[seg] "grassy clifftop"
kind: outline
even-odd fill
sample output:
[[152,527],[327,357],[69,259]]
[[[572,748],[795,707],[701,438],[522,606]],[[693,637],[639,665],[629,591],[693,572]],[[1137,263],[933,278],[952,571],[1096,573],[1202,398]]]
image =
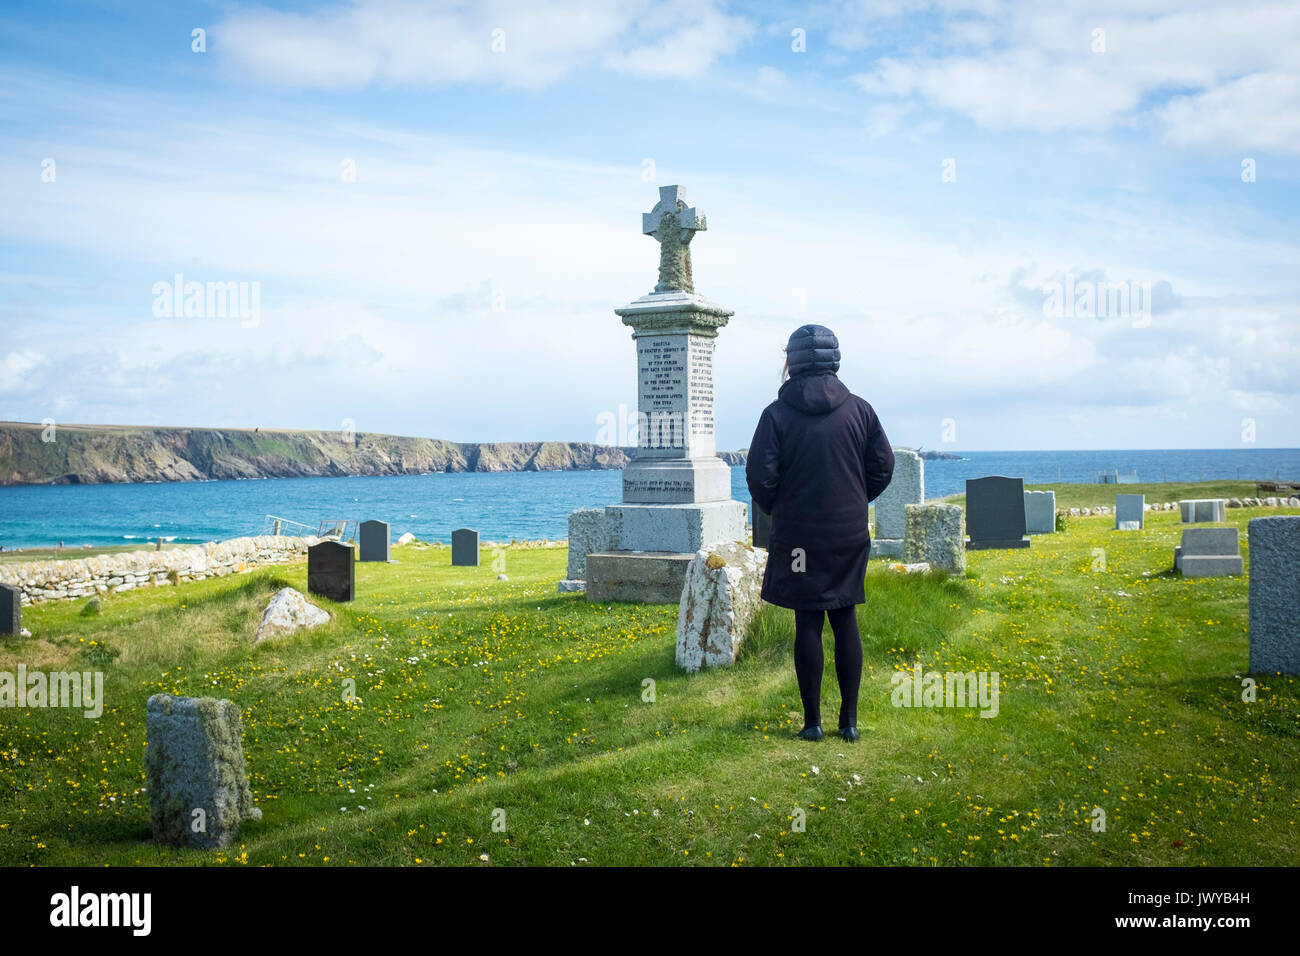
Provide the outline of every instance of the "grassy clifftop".
[[628,462],[628,449],[584,443],[550,442],[489,443],[457,443],[443,440],[377,434],[273,429],[225,429],[76,425],[58,425],[52,441],[44,441],[41,424],[0,423],[0,485],[100,483],[309,476],[390,475],[451,471],[567,470],[621,468]]

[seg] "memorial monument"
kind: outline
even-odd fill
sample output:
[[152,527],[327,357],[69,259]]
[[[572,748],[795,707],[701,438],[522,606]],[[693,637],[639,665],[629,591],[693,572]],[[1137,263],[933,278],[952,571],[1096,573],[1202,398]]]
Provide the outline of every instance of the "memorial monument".
[[694,292],[689,246],[696,232],[706,230],[706,218],[686,204],[681,186],[665,186],[651,212],[643,216],[642,231],[660,244],[659,280],[654,291],[615,311],[633,331],[637,352],[638,386],[638,442],[635,457],[623,471],[621,503],[605,508],[606,550],[587,556],[587,599],[678,602],[688,566],[696,551],[721,542],[746,540],[746,505],[731,499],[731,468],[716,455],[713,412],[713,352],[716,335],[734,313]]

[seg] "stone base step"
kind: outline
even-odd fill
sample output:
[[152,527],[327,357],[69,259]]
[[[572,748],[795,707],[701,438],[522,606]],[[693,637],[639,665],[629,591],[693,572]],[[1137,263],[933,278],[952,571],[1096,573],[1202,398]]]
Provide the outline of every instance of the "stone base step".
[[610,551],[590,553],[587,557],[586,595],[588,602],[619,601],[679,604],[685,581],[687,569],[695,553]]

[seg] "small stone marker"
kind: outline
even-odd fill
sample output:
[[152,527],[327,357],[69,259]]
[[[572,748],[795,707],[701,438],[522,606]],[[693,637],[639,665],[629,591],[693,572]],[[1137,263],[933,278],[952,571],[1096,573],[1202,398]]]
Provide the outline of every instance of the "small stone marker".
[[354,599],[355,586],[354,549],[349,545],[336,541],[324,541],[308,547],[308,592],[339,602],[348,602]]
[[928,563],[932,569],[955,574],[964,574],[966,569],[966,549],[963,508],[954,504],[934,502],[921,504],[908,504],[904,506],[905,518],[904,561],[908,564]]
[[452,566],[478,567],[480,563],[480,554],[479,533],[471,529],[458,529],[452,532]]
[[309,603],[303,595],[294,588],[284,587],[274,595],[265,610],[255,637],[254,644],[260,643],[269,638],[290,634],[301,629],[314,627],[329,622],[330,616],[327,612]]
[[390,527],[388,523],[380,520],[369,520],[361,523],[359,530],[359,560],[363,562],[388,562],[390,558]]
[[767,559],[766,551],[737,542],[732,542],[699,551],[689,565],[680,599],[677,629],[676,664],[690,673],[704,668],[733,665],[748,628],[762,604],[760,593]]
[[18,636],[21,632],[21,602],[22,592],[17,588],[7,584],[0,584],[0,636]]
[[966,524],[970,539],[966,546],[968,550],[995,549],[1015,549],[1029,547],[1031,542],[1025,537],[1025,513],[1023,479],[1000,476],[966,480]]
[[1238,529],[1234,527],[1224,528],[1187,529],[1182,532],[1181,544],[1175,548],[1174,567],[1185,576],[1195,578],[1241,574],[1243,570],[1243,561],[1239,552]]
[[1300,516],[1277,516],[1252,519],[1248,524],[1248,538],[1252,563],[1249,578],[1249,613],[1250,669],[1252,673],[1279,673],[1300,676]]
[[1145,494],[1116,494],[1115,499],[1115,530],[1143,530],[1144,526],[1145,502]]
[[147,749],[145,761],[153,840],[170,845],[204,849],[229,847],[240,825],[247,819],[261,819],[261,811],[254,806],[246,775],[239,707],[227,699],[180,697],[161,694],[149,697],[147,704]]
[[752,542],[754,547],[758,548],[769,549],[772,531],[772,515],[761,510],[757,505],[752,505]]
[[895,458],[895,468],[889,485],[873,503],[875,511],[875,524],[872,536],[872,555],[899,557],[903,555],[905,531],[905,505],[924,503],[924,461],[917,452],[910,448],[892,448]]
[[1055,523],[1056,503],[1054,491],[1023,491],[1026,531],[1029,534],[1055,533]]
[[1222,522],[1226,520],[1226,511],[1227,499],[1192,499],[1179,501],[1182,523],[1217,522]]

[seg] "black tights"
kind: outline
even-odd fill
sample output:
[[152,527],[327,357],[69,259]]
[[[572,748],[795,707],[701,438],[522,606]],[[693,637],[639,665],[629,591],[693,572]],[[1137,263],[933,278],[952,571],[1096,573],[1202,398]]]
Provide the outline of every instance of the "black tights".
[[805,714],[805,726],[821,725],[820,696],[824,664],[822,637],[823,613],[830,622],[835,641],[834,663],[842,701],[838,726],[856,725],[857,705],[863,658],[862,647],[857,625],[855,607],[849,606],[827,610],[796,610],[794,656],[796,673]]

